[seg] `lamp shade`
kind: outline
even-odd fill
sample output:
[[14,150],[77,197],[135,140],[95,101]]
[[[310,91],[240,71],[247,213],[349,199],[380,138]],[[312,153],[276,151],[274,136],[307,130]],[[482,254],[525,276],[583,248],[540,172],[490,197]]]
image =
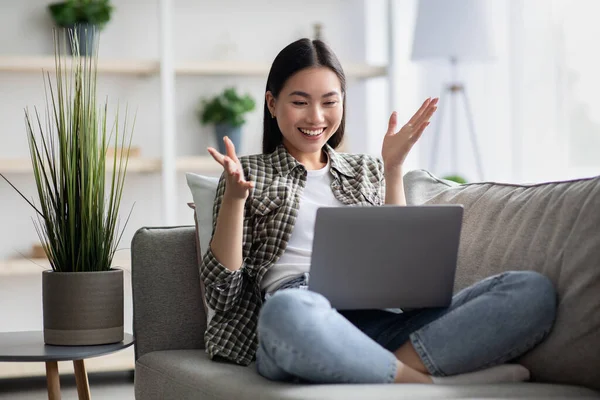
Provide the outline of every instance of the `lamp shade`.
[[495,56],[492,41],[491,27],[486,10],[487,1],[479,0],[419,0],[412,50],[412,60],[434,59],[438,58],[453,59],[461,61],[472,60],[476,61],[493,59]]

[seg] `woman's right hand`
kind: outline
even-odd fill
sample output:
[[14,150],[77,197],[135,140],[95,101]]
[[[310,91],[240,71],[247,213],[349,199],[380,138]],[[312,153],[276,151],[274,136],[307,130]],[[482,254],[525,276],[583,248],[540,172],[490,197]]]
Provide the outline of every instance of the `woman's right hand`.
[[226,184],[224,196],[234,199],[239,199],[244,200],[248,197],[250,190],[254,187],[254,183],[246,180],[243,173],[242,165],[236,155],[233,142],[226,136],[224,139],[227,155],[222,154],[212,147],[208,147],[207,150],[216,161],[223,166],[226,176]]

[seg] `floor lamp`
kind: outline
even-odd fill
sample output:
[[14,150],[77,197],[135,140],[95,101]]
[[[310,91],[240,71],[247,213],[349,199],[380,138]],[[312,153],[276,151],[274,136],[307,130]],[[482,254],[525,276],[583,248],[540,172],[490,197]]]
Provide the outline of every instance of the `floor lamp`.
[[[450,133],[451,145],[450,152],[453,174],[459,174],[458,167],[458,137],[457,133],[458,117],[458,106],[462,105],[465,111],[471,144],[480,181],[484,179],[483,165],[474,127],[473,116],[464,85],[458,81],[457,74],[458,61],[486,61],[494,58],[494,53],[491,41],[491,32],[486,10],[486,2],[479,0],[419,0],[411,57],[413,61],[419,61],[437,59],[445,59],[450,61],[451,73],[451,82],[446,85],[440,97],[440,105],[449,105],[450,119]],[[444,111],[440,109],[436,129],[434,133],[429,169],[434,172],[437,161]]]

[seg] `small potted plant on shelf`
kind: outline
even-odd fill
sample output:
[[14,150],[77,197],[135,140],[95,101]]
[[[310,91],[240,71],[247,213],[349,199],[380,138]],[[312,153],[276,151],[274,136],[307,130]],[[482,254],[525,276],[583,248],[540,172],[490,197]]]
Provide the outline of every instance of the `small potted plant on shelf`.
[[109,0],[65,0],[65,1],[49,4],[48,9],[56,24],[60,27],[68,29],[72,35],[77,35],[79,44],[78,49],[74,49],[69,46],[72,55],[77,50],[80,55],[89,56],[92,51],[92,43],[94,43],[93,31],[103,29],[110,19],[113,8]]
[[210,99],[203,99],[197,113],[202,124],[215,124],[215,133],[218,147],[221,154],[226,152],[223,141],[223,136],[229,136],[237,150],[241,148],[241,127],[246,122],[244,116],[247,112],[254,110],[255,106],[255,102],[251,96],[247,94],[243,96],[239,95],[235,88],[226,88],[222,93]]
[[[96,104],[96,52],[91,53],[91,58],[76,56],[69,58],[64,54],[63,40],[67,40],[68,33],[63,28],[54,30],[56,70],[54,85],[48,73],[45,77],[46,91],[46,121],[42,121],[38,112],[25,111],[26,130],[39,206],[27,199],[4,175],[0,174],[33,208],[38,217],[34,224],[51,268],[42,272],[42,294],[44,339],[46,344],[61,345],[89,345],[115,343],[123,340],[124,301],[123,270],[112,266],[113,258],[127,221],[120,230],[118,216],[128,162],[128,151],[123,151],[110,157],[106,155],[109,146],[130,149],[133,130],[126,111],[123,119],[117,110],[113,121],[108,120],[108,103]],[[77,45],[77,37],[71,37],[73,45]]]

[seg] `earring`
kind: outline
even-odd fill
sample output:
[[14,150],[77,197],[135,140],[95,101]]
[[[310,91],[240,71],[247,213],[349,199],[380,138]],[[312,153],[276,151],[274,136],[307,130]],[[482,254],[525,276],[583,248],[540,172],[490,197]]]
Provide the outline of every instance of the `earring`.
[[276,118],[275,117],[275,115],[273,114],[271,114],[272,119]]

